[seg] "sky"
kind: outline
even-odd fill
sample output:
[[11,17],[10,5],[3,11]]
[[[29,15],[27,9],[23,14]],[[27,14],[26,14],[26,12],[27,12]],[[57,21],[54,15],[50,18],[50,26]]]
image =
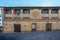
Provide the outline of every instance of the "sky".
[[60,0],[0,0],[0,6],[60,6]]
[[[60,0],[0,0],[0,6],[60,6]],[[1,15],[0,19],[2,20],[2,11],[0,9],[0,15]],[[2,25],[2,21],[0,21],[0,27]]]

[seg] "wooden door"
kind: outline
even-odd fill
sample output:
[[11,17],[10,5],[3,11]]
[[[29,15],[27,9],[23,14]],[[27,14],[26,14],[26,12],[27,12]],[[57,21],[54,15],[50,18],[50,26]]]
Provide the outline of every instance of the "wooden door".
[[21,32],[21,24],[14,24],[14,32]]
[[46,31],[51,31],[52,24],[51,23],[47,23],[46,26]]

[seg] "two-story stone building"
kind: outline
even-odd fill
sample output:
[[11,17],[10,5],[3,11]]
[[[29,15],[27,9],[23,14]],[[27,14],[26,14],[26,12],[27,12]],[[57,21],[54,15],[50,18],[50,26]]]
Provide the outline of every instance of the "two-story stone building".
[[47,31],[56,30],[60,30],[60,7],[58,6],[42,7],[41,5],[40,7],[34,6],[28,6],[22,7],[24,6],[20,7],[16,7],[18,6],[14,7],[1,7],[2,9],[3,14],[2,12],[3,18],[2,16],[3,20],[3,32],[18,32],[31,31]]

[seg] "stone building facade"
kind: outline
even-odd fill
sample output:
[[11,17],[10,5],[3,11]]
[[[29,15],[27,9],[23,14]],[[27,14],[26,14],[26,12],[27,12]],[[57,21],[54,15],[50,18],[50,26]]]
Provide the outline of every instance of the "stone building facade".
[[3,14],[2,12],[3,16],[3,32],[11,33],[12,32],[27,32],[30,31],[28,32],[35,31],[49,31],[56,30],[60,30],[60,7],[56,6],[52,7],[34,7],[30,6],[32,7],[29,6],[25,7],[1,7],[2,9]]

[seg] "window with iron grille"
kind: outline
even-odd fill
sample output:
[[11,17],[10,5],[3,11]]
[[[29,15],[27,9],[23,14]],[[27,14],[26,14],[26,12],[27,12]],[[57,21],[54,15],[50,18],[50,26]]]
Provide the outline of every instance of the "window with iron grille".
[[29,14],[30,12],[30,10],[28,9],[24,9],[23,12],[25,14]]
[[6,14],[11,14],[12,13],[11,9],[5,9]]
[[48,14],[49,12],[49,10],[47,9],[42,9],[42,14]]
[[19,15],[21,13],[20,10],[21,9],[15,9],[16,14]]
[[52,9],[51,12],[53,14],[57,14],[58,13],[58,9]]

